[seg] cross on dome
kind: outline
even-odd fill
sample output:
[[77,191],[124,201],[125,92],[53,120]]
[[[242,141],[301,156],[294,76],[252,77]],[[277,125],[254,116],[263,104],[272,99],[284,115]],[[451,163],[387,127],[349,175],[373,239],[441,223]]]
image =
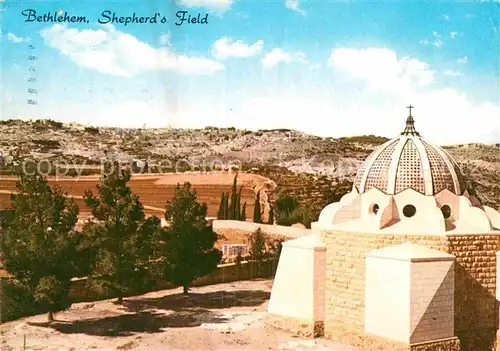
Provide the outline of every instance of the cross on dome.
[[411,110],[415,107],[410,104],[410,105],[406,107],[409,109],[409,116],[407,117],[405,130],[400,134],[402,135],[406,135],[406,136],[410,135],[415,136],[420,136],[420,135],[416,130],[414,126],[414,120],[412,115],[411,114]]
[[411,118],[411,109],[415,107],[410,104],[410,105],[406,107],[409,109],[409,115]]

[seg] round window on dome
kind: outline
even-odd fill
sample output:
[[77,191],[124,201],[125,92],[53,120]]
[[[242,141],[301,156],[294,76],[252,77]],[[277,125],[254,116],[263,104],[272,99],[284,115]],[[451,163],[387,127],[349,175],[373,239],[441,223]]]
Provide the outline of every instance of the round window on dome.
[[442,213],[444,218],[446,219],[450,218],[451,214],[451,209],[449,205],[443,205],[441,208]]
[[409,218],[413,217],[416,213],[416,209],[415,206],[411,205],[405,205],[403,209],[403,215],[408,218]]
[[369,213],[373,215],[376,215],[378,213],[379,209],[379,205],[377,204],[374,204],[370,205],[369,209]]

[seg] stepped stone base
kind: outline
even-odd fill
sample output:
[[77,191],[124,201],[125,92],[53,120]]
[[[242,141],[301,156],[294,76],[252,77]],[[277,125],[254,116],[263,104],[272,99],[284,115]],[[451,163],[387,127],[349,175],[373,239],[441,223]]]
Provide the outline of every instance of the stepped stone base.
[[413,351],[461,351],[460,342],[456,336],[452,338],[445,339],[434,341],[429,342],[414,344],[410,345],[408,350]]
[[304,337],[310,337],[315,338],[324,336],[324,322],[320,321],[313,322],[303,321],[296,319],[288,317],[281,316],[270,314],[267,320],[266,324],[275,328],[290,331]]
[[384,351],[388,350],[393,351],[463,351],[460,346],[460,340],[456,337],[449,338],[426,342],[411,344],[407,344],[390,340],[382,337],[365,334],[361,328],[354,326],[336,325],[334,328],[328,327],[325,333],[326,337],[354,347],[359,351]]

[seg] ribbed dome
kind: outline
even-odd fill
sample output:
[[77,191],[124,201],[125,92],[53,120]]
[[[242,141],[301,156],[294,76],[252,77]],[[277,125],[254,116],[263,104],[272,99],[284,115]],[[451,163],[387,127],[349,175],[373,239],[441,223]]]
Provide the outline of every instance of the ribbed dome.
[[460,168],[450,155],[441,147],[430,144],[423,139],[415,129],[413,117],[410,115],[407,120],[405,130],[399,138],[392,139],[378,148],[367,158],[358,171],[354,184],[359,193],[364,193],[372,188],[376,188],[387,194],[396,194],[410,188],[425,195],[434,195],[446,189],[457,195],[462,195],[466,189],[466,183]]

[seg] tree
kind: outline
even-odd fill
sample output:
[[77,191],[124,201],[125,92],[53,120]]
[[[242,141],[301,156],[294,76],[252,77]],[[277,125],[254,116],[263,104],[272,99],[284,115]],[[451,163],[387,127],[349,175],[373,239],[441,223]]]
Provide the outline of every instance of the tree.
[[188,294],[189,286],[196,278],[207,275],[215,270],[222,257],[222,252],[214,247],[217,237],[211,226],[207,226],[207,206],[197,202],[196,191],[191,190],[191,184],[187,181],[183,186],[177,185],[175,191],[173,200],[167,203],[165,218],[169,224],[163,232],[163,238],[162,253],[163,277],[175,286],[182,286],[184,293]]
[[242,206],[240,217],[240,221],[246,221],[246,202],[244,202]]
[[297,200],[293,197],[289,195],[283,195],[281,193],[275,203],[274,208],[277,224],[282,225],[290,225],[294,224],[299,216],[298,214],[299,204]]
[[256,261],[260,261],[267,257],[267,246],[266,248],[267,237],[259,227],[257,230],[250,234],[248,238],[249,248],[249,255],[251,260]]
[[222,220],[227,218],[228,206],[226,193],[222,192],[221,197],[219,208],[217,212],[217,219]]
[[227,194],[224,191],[221,195],[221,198],[218,211],[217,212],[217,218],[223,220],[246,220],[246,214],[244,219],[242,219],[243,209],[241,205],[242,186],[238,192],[237,187],[237,175],[233,178],[233,183],[231,191],[231,195]]
[[239,210],[237,195],[237,177],[238,175],[236,174],[233,180],[233,184],[231,192],[231,197],[230,208],[229,219],[236,219],[239,214],[240,208]]
[[273,225],[274,223],[274,206],[271,205],[270,208],[269,213],[268,224]]
[[297,199],[290,195],[286,195],[280,194],[277,199],[275,203],[275,211],[277,216],[279,216],[284,213],[290,213],[294,211],[295,209],[299,207],[299,203],[298,203]]
[[262,223],[262,221],[261,214],[262,216],[260,205],[260,191],[259,191],[256,196],[254,208],[253,221],[256,223]]
[[1,224],[3,232],[1,238],[1,246],[3,250],[3,264],[6,270],[14,276],[20,287],[25,289],[42,309],[48,312],[47,316],[49,321],[53,321],[53,313],[67,309],[71,304],[68,295],[72,278],[81,275],[83,269],[80,265],[78,247],[81,237],[75,230],[79,209],[73,200],[67,197],[65,193],[59,188],[52,189],[45,178],[37,173],[20,175],[17,184],[18,194],[11,195],[12,205],[10,209],[2,214]]
[[137,196],[133,194],[127,184],[131,176],[129,170],[120,170],[118,164],[114,164],[111,173],[108,167],[97,188],[98,198],[90,191],[86,191],[84,198],[86,205],[90,208],[94,219],[86,223],[83,230],[85,241],[85,247],[92,251],[91,272],[88,281],[89,287],[96,292],[103,294],[113,293],[117,298],[117,303],[122,303],[124,295],[129,291],[137,289],[145,289],[151,287],[153,283],[151,271],[151,260],[157,257],[155,250],[158,242],[160,229],[160,219],[153,216],[146,219],[143,207]]

